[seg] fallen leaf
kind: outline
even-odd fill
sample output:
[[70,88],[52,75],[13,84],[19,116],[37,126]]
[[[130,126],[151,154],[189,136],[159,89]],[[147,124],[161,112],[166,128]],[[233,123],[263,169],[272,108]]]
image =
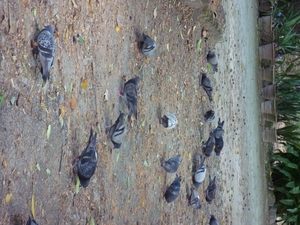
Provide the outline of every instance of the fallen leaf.
[[66,111],[65,108],[64,104],[62,102],[59,106],[59,112],[60,116],[64,117],[62,116],[64,116]]
[[107,88],[104,94],[104,100],[107,101],[108,101],[108,91]]
[[116,157],[116,162],[118,162],[120,154],[119,151]]
[[33,218],[35,218],[35,210],[34,199],[34,195],[32,192],[31,206],[31,213]]
[[51,172],[47,167],[46,172],[49,176],[51,173]]
[[79,193],[80,181],[78,175],[76,178],[75,190],[75,194],[78,194]]
[[169,42],[166,46],[168,51],[169,51]]
[[31,47],[33,48],[38,46],[38,43],[33,40],[31,40]]
[[26,7],[27,7],[28,3],[28,0],[22,0],[23,6]]
[[91,215],[89,223],[91,225],[95,225],[94,219]]
[[16,56],[12,56],[13,63],[14,62],[16,62],[17,58]]
[[145,120],[143,120],[141,126],[144,127],[145,125]]
[[127,177],[127,183],[126,181],[127,185],[127,188],[129,188],[130,184],[130,179],[131,178]]
[[154,20],[157,16],[157,6],[154,10]]
[[145,159],[144,164],[144,166],[147,167],[150,165],[148,163]]
[[32,14],[35,18],[37,14],[37,9],[35,8],[33,8],[32,10]]
[[4,103],[4,92],[2,92],[4,91],[0,92],[0,108]]
[[201,44],[201,39],[199,39],[196,44],[196,50],[198,50],[199,52]]
[[9,203],[12,199],[13,196],[12,193],[8,193],[5,198],[6,203]]
[[63,127],[64,121],[61,115],[59,116],[59,120],[61,127]]
[[117,24],[115,30],[116,28],[116,32],[119,32],[120,30],[120,28]]
[[73,87],[73,82],[71,82],[69,88],[69,93],[72,93]]
[[85,40],[83,39],[81,35],[79,35],[78,38],[78,42],[81,44],[85,44]]
[[49,139],[51,132],[51,125],[52,124],[48,125],[48,128],[46,134],[46,138]]
[[37,170],[40,171],[40,167],[38,162],[36,165]]
[[88,82],[88,79],[86,78],[82,81],[81,85],[82,89],[86,90]]
[[76,107],[76,100],[72,95],[70,103],[71,110],[72,108],[74,110]]

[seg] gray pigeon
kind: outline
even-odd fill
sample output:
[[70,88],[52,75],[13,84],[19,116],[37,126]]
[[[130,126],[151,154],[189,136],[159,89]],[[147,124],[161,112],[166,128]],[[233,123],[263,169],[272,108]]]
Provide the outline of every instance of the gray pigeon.
[[193,188],[191,188],[191,194],[189,200],[189,204],[192,208],[197,209],[201,209],[202,207],[201,202],[200,204],[200,199],[199,195],[195,189]]
[[157,46],[155,42],[152,38],[147,35],[146,35],[143,33],[141,38],[140,39],[138,43],[138,47],[141,53],[146,56],[150,56],[153,55],[155,51]]
[[166,171],[170,173],[175,173],[177,170],[180,164],[180,155],[179,155],[172,157],[166,161],[165,161],[160,165],[163,166]]
[[38,225],[36,221],[33,219],[31,219],[30,215],[29,218],[27,222],[26,221],[26,225]]
[[114,146],[114,148],[119,149],[121,146],[125,136],[126,136],[126,124],[124,120],[124,115],[121,111],[119,115],[119,116],[115,123],[110,127],[109,132],[109,137],[111,140]]
[[220,223],[219,222],[214,215],[211,215],[211,216],[210,220],[209,225],[219,225]]
[[210,103],[213,99],[212,98],[212,91],[213,91],[211,82],[210,80],[205,73],[202,73],[201,76],[201,80],[200,84],[207,94],[210,101]]
[[53,28],[51,26],[47,26],[38,34],[37,39],[39,57],[42,67],[42,77],[45,82],[49,80],[50,74],[50,68],[53,64],[56,47],[55,41],[53,36],[54,32]]
[[129,110],[129,112],[128,119],[130,120],[132,114],[134,114],[134,115],[137,120],[137,86],[140,81],[140,79],[139,77],[135,77],[135,78],[128,80],[124,85],[123,91],[121,92],[119,92],[119,94],[124,100]]
[[214,51],[209,50],[207,56],[207,62],[211,65],[214,72],[218,72],[218,58]]
[[218,127],[214,130],[215,144],[215,148],[214,150],[217,156],[219,156],[221,151],[222,150],[224,145],[223,136],[222,136],[224,131],[223,129],[224,121],[221,122],[220,118],[219,117],[218,123]]
[[215,118],[215,112],[213,110],[209,110],[209,112],[208,110],[204,116],[205,123],[206,122],[212,122]]
[[75,168],[78,174],[80,181],[81,186],[85,188],[86,187],[87,187],[89,183],[91,178],[95,172],[97,165],[97,159],[98,155],[96,147],[96,142],[97,132],[93,137],[93,130],[91,129],[90,139],[89,140],[89,144],[87,147],[78,158],[80,159],[75,163]]
[[180,185],[181,180],[181,176],[178,176],[176,173],[176,177],[175,179],[167,189],[164,196],[166,200],[167,203],[171,203],[171,202],[175,201],[175,199],[179,196],[180,192],[181,184]]
[[215,197],[216,193],[216,175],[212,180],[210,176],[209,178],[210,178],[209,184],[205,192],[206,194],[206,201],[210,204]]
[[214,131],[214,136],[216,139],[222,137],[224,131],[223,130],[224,121],[221,122],[220,118],[219,117],[218,124],[218,125],[216,129],[214,129],[213,133]]
[[213,152],[215,145],[215,141],[214,132],[212,131],[211,130],[210,135],[207,141],[204,143],[203,143],[202,147],[203,145],[203,151],[206,157],[210,157],[211,153]]
[[201,156],[203,155],[200,155],[200,164],[198,168],[194,174],[193,179],[193,183],[196,189],[198,189],[203,181],[204,181],[206,174],[206,167],[204,163],[205,160],[206,159]]
[[178,123],[178,121],[175,115],[173,114],[166,114],[162,117],[161,122],[164,128],[165,127],[167,129],[171,129],[175,128],[175,127]]
[[221,138],[215,138],[215,148],[214,150],[217,156],[220,156],[220,152],[222,151],[224,144],[223,137],[219,137]]

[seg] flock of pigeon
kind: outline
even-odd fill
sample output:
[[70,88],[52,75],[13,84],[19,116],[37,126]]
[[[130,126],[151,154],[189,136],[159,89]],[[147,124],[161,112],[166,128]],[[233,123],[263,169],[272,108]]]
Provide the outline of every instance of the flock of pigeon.
[[[80,186],[87,187],[96,170],[98,155],[96,147],[96,143],[97,133],[94,134],[92,128],[88,145],[79,157],[75,158],[73,166],[73,171],[78,175],[80,182]],[[50,69],[53,64],[56,46],[54,38],[54,29],[50,26],[46,26],[38,35],[36,39],[36,46],[33,50],[34,53],[38,54],[41,65],[41,69],[42,77],[45,83],[50,77]],[[127,119],[130,120],[132,115],[137,119],[137,86],[140,81],[140,77],[136,77],[125,82],[123,89],[119,89],[118,94],[124,101],[128,108],[128,115]],[[222,135],[224,122],[219,119],[217,128],[210,132],[208,140],[202,143],[203,152],[206,157],[210,157],[213,151],[219,156],[224,144]],[[203,182],[206,176],[206,167],[204,163],[206,158],[200,155],[199,160],[200,163],[193,175],[193,182],[194,188],[191,188],[191,194],[189,198],[189,205],[195,209],[201,209],[200,198],[197,190]],[[120,112],[119,116],[113,125],[107,129],[107,135],[115,149],[120,148],[126,136],[126,118],[124,113]],[[147,35],[137,32],[138,44],[139,51],[144,55],[148,57],[154,54],[157,47],[155,41]],[[181,185],[181,176],[176,175],[175,180],[168,186],[164,195],[166,202],[170,203],[176,200],[180,193]],[[180,154],[165,161],[160,165],[169,173],[175,173],[180,165]],[[175,128],[178,122],[177,117],[173,114],[166,114],[159,120],[164,128],[169,129]],[[216,177],[213,178],[209,177],[209,184],[205,192],[206,196],[205,198],[208,203],[211,203],[215,197],[216,191]],[[212,85],[210,80],[205,73],[202,73],[200,84],[207,94],[210,101],[212,101]],[[215,52],[209,51],[207,55],[207,61],[211,66],[214,72],[218,72],[218,60]],[[214,110],[209,110],[204,117],[206,122],[211,122],[215,117]],[[211,215],[209,225],[219,225],[219,222],[214,215]],[[26,225],[38,225],[35,221],[29,217]]]

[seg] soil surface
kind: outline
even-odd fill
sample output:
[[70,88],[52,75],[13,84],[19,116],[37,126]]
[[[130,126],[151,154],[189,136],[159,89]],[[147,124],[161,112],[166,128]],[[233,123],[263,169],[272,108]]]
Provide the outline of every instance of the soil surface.
[[[31,212],[32,195],[34,196],[35,218],[39,224],[87,224],[92,216],[97,224],[208,224],[210,215],[213,214],[224,224],[267,224],[266,185],[259,116],[259,81],[257,75],[258,60],[257,53],[258,46],[256,26],[257,12],[257,1],[242,1],[238,0],[208,3],[203,12],[192,9],[177,1],[139,1],[135,0],[119,1],[92,0],[86,1],[29,0],[15,1],[4,0],[0,4],[0,41],[1,45],[0,80],[0,91],[4,93],[4,103],[0,109],[0,178],[1,182],[0,195],[1,204],[0,217],[1,224],[24,224]],[[215,128],[219,117],[225,121],[224,148],[219,157],[214,154],[206,160],[208,174],[199,191],[203,210],[188,208],[187,197],[192,186],[192,173],[198,153],[202,154],[201,143],[207,139],[211,129]],[[117,92],[124,78],[129,79],[137,76],[142,77],[138,89],[138,120],[127,121],[128,133],[120,150],[112,149],[110,141],[106,137],[106,126],[112,125],[117,118],[120,110],[127,113],[127,108]],[[96,172],[87,188],[82,188],[75,195],[75,176],[72,171],[73,156],[78,156],[87,145],[91,127],[98,133],[97,145],[99,158]],[[54,25],[57,48],[49,82],[43,86],[39,61],[31,52],[31,43],[40,29],[47,25]],[[160,167],[161,161],[177,154],[181,155],[182,162],[177,172],[182,178],[182,192],[174,203],[167,204],[163,197],[165,189],[175,179],[175,174],[168,174]],[[156,40],[158,47],[156,53],[147,59],[137,49],[135,30],[144,32]],[[214,85],[213,100],[211,104],[199,84],[199,71],[207,71]],[[210,205],[206,203],[203,192],[208,184],[208,175],[217,177],[217,197]],[[214,47],[219,56],[219,73],[213,73],[207,66],[205,58],[207,51]],[[159,118],[166,113],[174,113],[180,122],[174,130],[166,130],[159,123]],[[217,34],[215,21],[206,20],[207,12],[226,22],[222,40]],[[211,123],[205,123],[203,116],[208,109],[216,110],[216,119]],[[203,28],[208,31],[207,40],[203,36]],[[198,50],[197,43],[201,38],[201,46]]]

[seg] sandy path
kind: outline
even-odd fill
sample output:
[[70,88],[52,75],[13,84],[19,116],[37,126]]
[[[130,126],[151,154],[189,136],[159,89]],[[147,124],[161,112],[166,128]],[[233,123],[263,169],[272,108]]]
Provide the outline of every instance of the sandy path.
[[227,26],[225,34],[225,41],[216,45],[220,53],[220,65],[221,69],[216,82],[223,82],[217,93],[220,94],[219,102],[224,104],[216,104],[221,116],[227,118],[225,125],[226,144],[227,156],[221,158],[222,178],[225,182],[223,199],[225,204],[230,206],[232,219],[232,224],[253,224],[254,219],[256,224],[267,224],[266,185],[264,165],[264,155],[261,145],[260,110],[260,91],[259,87],[260,81],[257,73],[258,63],[257,53],[258,49],[256,21],[257,16],[256,1],[224,1],[227,22],[231,26]]
[[[174,1],[135,1],[101,1],[77,2],[77,9],[71,1],[29,1],[15,2],[8,5],[8,1],[0,2],[0,11],[2,20],[1,33],[1,54],[0,87],[5,93],[5,104],[0,110],[0,148],[1,152],[0,175],[1,184],[0,197],[4,210],[0,210],[1,223],[22,224],[30,213],[31,196],[34,191],[36,218],[40,224],[85,224],[92,215],[98,224],[207,224],[212,212],[224,224],[253,224],[253,218],[265,225],[264,209],[265,189],[263,160],[260,155],[259,104],[256,69],[258,64],[257,55],[256,26],[257,10],[255,1],[242,3],[238,0],[223,2],[226,14],[227,24],[224,41],[216,46],[220,59],[220,72],[211,76],[215,88],[213,105],[203,100],[204,92],[199,86],[199,71],[207,66],[203,63],[206,55],[204,45],[199,52],[194,48],[201,35],[201,22],[191,21],[190,10]],[[191,186],[192,158],[195,153],[200,153],[201,140],[207,139],[209,131],[217,125],[217,119],[211,124],[203,124],[203,113],[212,106],[225,123],[225,147],[220,157],[213,156],[207,160],[208,174],[218,177],[217,199],[209,206],[201,194],[202,211],[193,210],[187,206],[186,193]],[[138,74],[143,79],[139,85],[139,119],[128,126],[129,131],[121,150],[117,151],[106,146],[104,125],[110,125],[117,117],[119,110],[126,110],[123,104],[116,94],[124,74],[128,79]],[[30,40],[34,36],[36,22],[39,26],[53,24],[57,33],[56,40],[58,46],[49,87],[42,89],[38,64],[30,52]],[[78,155],[86,145],[91,127],[99,132],[98,142],[99,162],[97,170],[88,188],[80,190],[79,195],[74,195],[74,177],[70,168],[73,155]],[[165,186],[171,183],[175,175],[165,173],[160,166],[161,159],[170,157],[180,153],[183,160],[178,172],[182,177],[182,191],[178,199],[172,204],[166,204],[162,198]],[[148,33],[157,39],[158,51],[148,60],[137,51],[134,32],[137,28]],[[170,112],[176,114],[180,122],[174,130],[166,131],[158,123],[158,116]],[[64,111],[62,127],[59,118],[59,107],[63,107]],[[77,100],[76,109],[69,108],[72,97]],[[8,6],[11,12],[12,26],[8,27]],[[46,131],[50,124],[52,128],[50,138],[46,140]],[[83,90],[81,84],[84,79],[88,79],[87,89]],[[208,184],[208,178],[199,190],[200,195]],[[18,97],[17,102],[11,106],[10,101],[11,97]],[[13,195],[12,201],[6,202],[7,193]],[[85,40],[84,44],[78,42],[78,33]],[[116,32],[117,20],[121,28],[120,32]],[[107,89],[108,101],[103,97]],[[35,7],[37,15],[32,15]],[[52,174],[46,174],[47,168]],[[38,162],[40,170],[36,167]]]

